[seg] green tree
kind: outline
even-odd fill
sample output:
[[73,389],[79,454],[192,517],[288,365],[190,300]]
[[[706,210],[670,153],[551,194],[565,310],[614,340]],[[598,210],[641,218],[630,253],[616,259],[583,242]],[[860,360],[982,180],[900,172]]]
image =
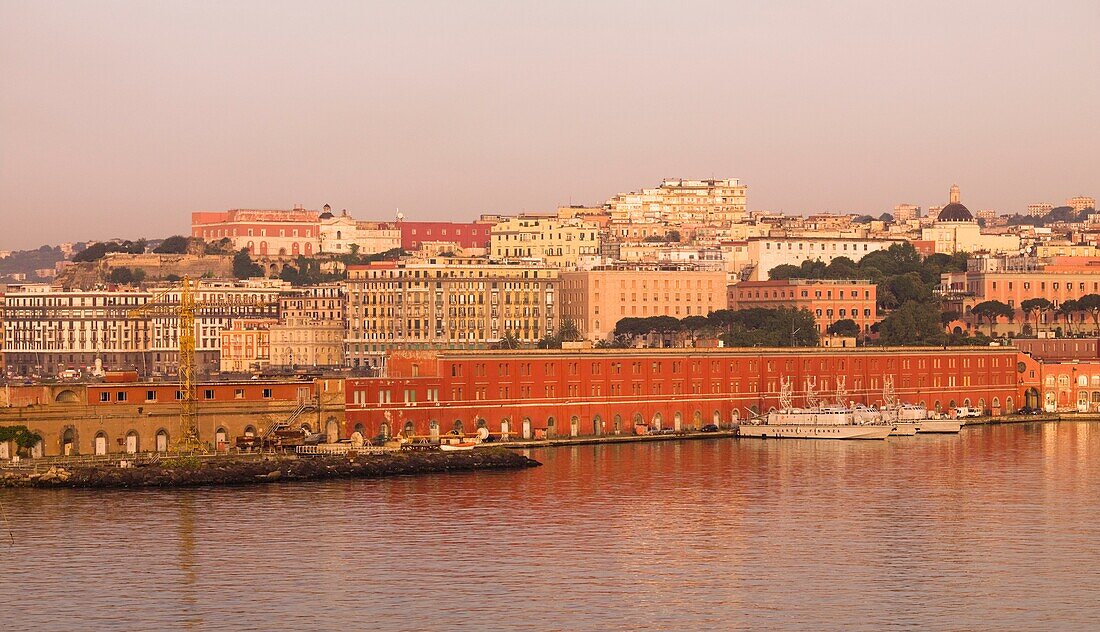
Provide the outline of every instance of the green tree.
[[1052,309],[1053,305],[1047,298],[1032,298],[1021,301],[1020,306],[1025,316],[1025,322],[1030,319],[1030,314],[1036,314],[1036,325],[1035,330],[1038,331],[1038,326],[1042,313]]
[[174,235],[163,240],[157,247],[152,251],[157,254],[185,254],[188,252],[191,240],[190,238],[180,235]]
[[860,333],[860,329],[857,323],[851,319],[842,319],[830,324],[826,330],[828,334],[840,336],[858,336]]
[[1056,313],[1062,316],[1066,325],[1068,332],[1072,334],[1074,325],[1074,315],[1082,311],[1078,300],[1072,299],[1068,299],[1059,304],[1056,309]]
[[136,269],[132,269],[125,267],[112,269],[107,279],[112,283],[121,284],[129,284],[140,283],[144,281],[146,274],[144,270],[140,268]]
[[1091,315],[1096,333],[1100,335],[1100,294],[1091,293],[1083,296],[1076,300],[1081,311],[1087,312]]
[[493,346],[497,349],[506,350],[512,350],[519,349],[522,344],[518,337],[511,331],[507,331],[503,337]]
[[15,426],[4,426],[0,427],[0,443],[10,441],[15,442],[17,455],[26,456],[43,439],[39,433],[30,431],[25,425],[19,425]]
[[252,261],[247,249],[242,249],[236,253],[233,259],[233,273],[235,278],[242,279],[265,276],[263,268]]
[[946,335],[940,321],[940,309],[934,304],[910,301],[888,315],[877,325],[880,343],[888,345],[937,345],[946,343]]
[[1006,317],[1014,313],[1014,309],[1002,302],[995,300],[988,300],[979,303],[972,308],[971,313],[976,317],[979,329],[983,318],[989,322],[990,326],[990,336],[994,336],[994,327],[999,317]]

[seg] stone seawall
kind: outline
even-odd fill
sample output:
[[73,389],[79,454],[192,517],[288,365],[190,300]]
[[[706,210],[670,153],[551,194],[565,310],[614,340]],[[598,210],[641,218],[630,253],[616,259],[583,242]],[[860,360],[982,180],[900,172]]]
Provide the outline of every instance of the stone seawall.
[[538,466],[542,464],[515,452],[499,448],[484,448],[465,452],[408,452],[350,457],[321,457],[299,458],[291,456],[235,457],[170,457],[157,464],[137,467],[87,466],[57,464],[41,470],[13,469],[0,471],[0,487],[77,488],[103,488],[192,487],[196,486],[258,484],[282,481],[366,478],[464,471],[518,469]]

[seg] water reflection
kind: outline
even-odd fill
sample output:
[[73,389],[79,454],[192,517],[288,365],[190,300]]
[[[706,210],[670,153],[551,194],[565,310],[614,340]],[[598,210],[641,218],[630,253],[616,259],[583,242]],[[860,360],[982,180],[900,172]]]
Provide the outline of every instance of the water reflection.
[[885,442],[709,441],[533,450],[546,466],[529,471],[204,490],[103,492],[10,490],[1,492],[17,535],[0,586],[6,594],[34,596],[19,625],[33,629],[116,628],[307,629],[766,629],[818,627],[874,630],[1087,627],[1100,616],[1093,569],[1100,560],[1099,432],[1086,423],[970,428],[960,436],[898,437]]

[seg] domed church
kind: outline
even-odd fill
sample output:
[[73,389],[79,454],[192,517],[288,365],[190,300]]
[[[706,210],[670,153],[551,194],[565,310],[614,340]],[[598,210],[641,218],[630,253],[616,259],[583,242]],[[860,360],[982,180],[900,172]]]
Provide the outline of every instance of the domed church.
[[966,206],[960,203],[960,191],[958,185],[952,185],[950,192],[950,203],[946,206],[942,208],[937,218],[937,222],[968,222],[975,221],[973,216]]
[[935,252],[949,254],[960,252],[969,252],[1014,253],[1019,251],[1020,241],[1017,235],[1004,235],[982,234],[980,226],[966,206],[960,202],[960,191],[958,185],[952,185],[949,196],[949,204],[942,208],[931,228],[922,229],[922,240],[935,242]]

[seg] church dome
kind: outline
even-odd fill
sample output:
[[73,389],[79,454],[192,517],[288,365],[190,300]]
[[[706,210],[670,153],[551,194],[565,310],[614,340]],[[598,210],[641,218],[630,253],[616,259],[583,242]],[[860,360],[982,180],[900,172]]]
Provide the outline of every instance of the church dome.
[[940,212],[936,221],[947,221],[960,222],[973,221],[973,216],[969,210],[963,205],[957,202],[953,202],[944,207]]
[[334,218],[334,216],[331,212],[327,211],[326,211],[319,216],[320,220],[325,220]]

